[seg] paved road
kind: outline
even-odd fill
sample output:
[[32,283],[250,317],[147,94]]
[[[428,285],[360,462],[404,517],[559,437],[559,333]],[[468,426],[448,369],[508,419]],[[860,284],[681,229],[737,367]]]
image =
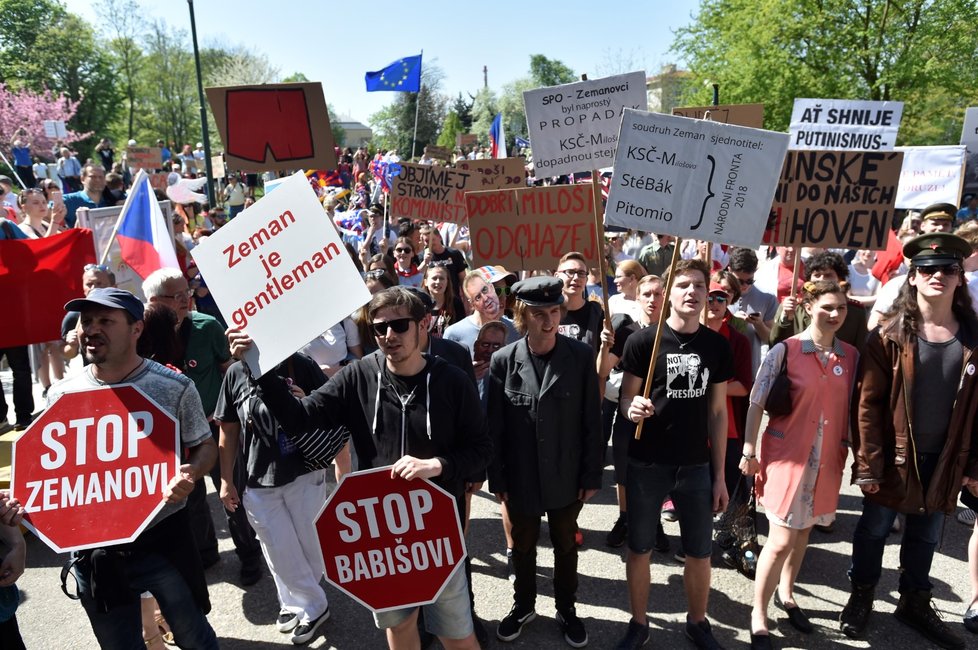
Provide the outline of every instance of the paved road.
[[[851,536],[861,504],[855,489],[847,486],[843,492],[836,532],[827,536],[814,532],[796,595],[818,628],[812,636],[801,635],[781,619],[773,636],[780,648],[884,648],[898,650],[929,647],[920,637],[894,620],[891,614],[897,601],[897,547],[888,545],[878,603],[868,639],[853,643],[837,631],[836,618],[848,595],[846,578]],[[604,536],[617,514],[612,489],[604,489],[583,511],[580,522],[587,540],[580,556],[579,614],[586,622],[593,648],[612,648],[624,631],[628,619],[622,550],[604,547]],[[238,563],[220,513],[218,499],[213,492],[209,496],[221,539],[221,562],[208,572],[213,610],[209,617],[225,649],[240,650],[291,646],[287,635],[276,633],[273,624],[277,611],[273,582],[268,576],[246,590],[237,585]],[[97,647],[80,604],[62,595],[58,576],[64,558],[48,550],[36,538],[28,538],[28,570],[19,583],[25,595],[18,616],[28,648],[35,650],[87,649]],[[474,578],[478,614],[489,623],[490,633],[512,605],[512,586],[505,578],[503,539],[495,502],[482,492],[474,498],[469,547],[474,559]],[[686,606],[682,586],[682,567],[666,555],[654,556],[650,605],[653,629],[650,647],[692,648],[681,634]],[[969,529],[949,517],[933,572],[938,608],[966,635],[959,622],[969,590],[966,551]],[[727,647],[747,647],[752,582],[715,562],[710,612],[717,638]],[[348,650],[385,647],[383,635],[375,629],[368,611],[330,586],[331,620],[321,628],[325,634],[311,643],[310,647]],[[526,627],[521,638],[511,645],[492,641],[492,647],[537,648],[567,648],[553,621],[552,556],[544,525],[539,556],[537,620]],[[675,549],[678,536],[678,524],[665,524]],[[5,389],[9,391],[9,373],[0,373]],[[605,475],[606,486],[611,480],[610,466]],[[978,647],[978,637],[971,636],[972,647]]]

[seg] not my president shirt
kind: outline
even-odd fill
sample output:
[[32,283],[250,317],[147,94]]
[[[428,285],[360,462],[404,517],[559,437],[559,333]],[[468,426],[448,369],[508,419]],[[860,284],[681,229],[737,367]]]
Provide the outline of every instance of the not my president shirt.
[[[645,421],[640,440],[630,439],[628,457],[638,462],[677,465],[692,465],[710,462],[708,427],[709,417],[709,385],[728,381],[733,375],[733,358],[731,349],[725,337],[703,325],[693,334],[676,333],[666,324],[662,337],[650,394],[654,407],[654,415]],[[626,342],[621,362],[624,371],[642,378],[642,391],[647,376],[656,329],[653,325],[631,335]]]

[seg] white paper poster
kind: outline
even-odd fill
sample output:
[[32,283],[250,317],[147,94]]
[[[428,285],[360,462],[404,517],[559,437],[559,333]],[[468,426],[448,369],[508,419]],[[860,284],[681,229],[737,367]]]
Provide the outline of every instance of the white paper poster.
[[795,99],[790,123],[791,149],[888,151],[894,149],[903,110],[903,102],[823,99]]
[[967,147],[965,173],[963,187],[963,193],[968,194],[978,194],[978,107],[970,107],[966,109],[961,139],[960,143]]
[[339,236],[324,211],[304,174],[300,171],[283,181],[272,194],[268,194],[192,250],[192,255],[229,326],[246,330],[255,342],[245,359],[255,376],[261,376],[311,340],[334,325],[370,299],[370,294]]
[[645,231],[757,248],[764,233],[788,144],[788,134],[654,113],[625,109],[611,190],[606,208],[605,223]]
[[940,146],[898,147],[897,151],[904,151],[904,158],[896,200],[896,208],[920,210],[934,203],[945,202],[957,205],[959,201],[965,157],[965,145],[947,145]]
[[647,111],[646,77],[644,72],[634,72],[605,78],[531,90],[523,93],[524,105],[533,154],[534,172],[537,177],[554,176],[610,167],[615,158],[621,113],[624,108]]

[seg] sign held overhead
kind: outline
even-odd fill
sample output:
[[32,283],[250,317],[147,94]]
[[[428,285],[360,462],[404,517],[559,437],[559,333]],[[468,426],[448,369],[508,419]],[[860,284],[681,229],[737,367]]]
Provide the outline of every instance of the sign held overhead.
[[653,113],[647,113],[626,109],[622,118],[621,133],[604,223],[645,231],[751,247],[758,247],[763,235],[788,143],[787,134]]
[[790,123],[791,149],[826,150],[855,150],[888,151],[894,148],[902,115],[903,102],[820,99],[795,99]]
[[523,96],[529,134],[533,147],[534,166],[538,176],[560,175],[612,166],[618,142],[618,130],[623,109],[647,110],[646,79],[644,72],[633,72],[621,75],[526,91]]

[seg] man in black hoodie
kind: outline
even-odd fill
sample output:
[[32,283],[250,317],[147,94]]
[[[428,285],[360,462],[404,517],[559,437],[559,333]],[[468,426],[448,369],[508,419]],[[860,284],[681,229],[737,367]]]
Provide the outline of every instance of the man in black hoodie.
[[[460,516],[464,516],[465,479],[484,471],[491,456],[491,443],[477,392],[463,372],[438,358],[424,355],[420,347],[419,325],[426,314],[422,300],[400,286],[374,294],[366,310],[379,350],[346,367],[315,392],[300,401],[293,397],[284,381],[269,372],[258,380],[261,399],[286,431],[306,431],[346,426],[350,431],[359,470],[392,464],[392,473],[406,479],[429,478],[455,496]],[[478,648],[473,629],[465,572],[457,571],[436,602],[425,607],[426,629],[438,636],[446,649]],[[386,630],[390,648],[418,647],[417,608],[375,614],[377,626]],[[232,354],[238,358],[252,342],[244,331],[229,331]]]

